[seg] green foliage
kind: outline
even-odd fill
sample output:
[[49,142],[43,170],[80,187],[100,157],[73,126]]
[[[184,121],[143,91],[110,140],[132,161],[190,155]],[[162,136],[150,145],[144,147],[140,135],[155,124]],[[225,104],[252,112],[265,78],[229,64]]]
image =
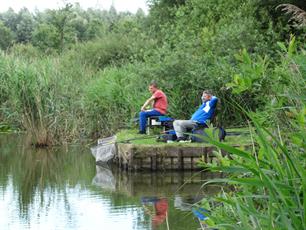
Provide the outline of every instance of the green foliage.
[[25,125],[24,118],[31,117],[31,127],[41,128],[37,125],[43,123],[42,127],[50,133],[50,139],[56,143],[75,140],[80,137],[94,137],[111,134],[137,115],[142,104],[150,96],[146,86],[154,78],[169,98],[169,115],[176,118],[188,119],[200,102],[200,97],[202,89],[212,89],[215,95],[221,99],[220,123],[225,127],[246,124],[246,117],[240,110],[256,111],[256,118],[267,125],[275,124],[281,119],[285,119],[293,113],[289,107],[285,112],[279,108],[295,105],[299,102],[287,98],[289,91],[296,93],[296,98],[302,97],[305,69],[305,52],[298,50],[305,34],[301,29],[298,34],[288,45],[281,42],[286,31],[298,32],[287,24],[286,18],[274,8],[283,1],[235,1],[191,0],[189,1],[150,1],[150,13],[147,17],[141,11],[135,15],[128,13],[119,13],[113,8],[108,11],[92,9],[84,10],[78,5],[68,4],[59,10],[48,10],[31,14],[25,9],[16,14],[12,9],[0,15],[3,31],[9,29],[14,36],[5,40],[15,39],[32,44],[16,44],[9,49],[9,55],[1,55],[1,118],[4,123],[17,124],[21,127],[31,129],[29,125]]
[[305,100],[305,73],[305,63],[301,60],[305,58],[305,53],[304,51],[297,53],[295,40],[294,36],[288,43],[288,49],[284,43],[278,43],[283,52],[280,52],[280,63],[278,64],[274,63],[273,67],[269,68],[267,57],[263,58],[259,57],[254,62],[249,55],[244,50],[240,55],[236,55],[236,59],[240,60],[239,73],[233,75],[233,81],[227,84],[227,86],[232,88],[234,94],[239,94],[240,99],[245,101],[244,96],[249,100],[245,102],[251,108],[260,105],[263,107],[257,109],[257,117],[262,122],[270,125],[276,122],[283,121],[286,127],[286,120],[291,109],[301,105],[301,101]]
[[[28,217],[33,209],[33,205],[37,201],[39,206],[43,204],[49,205],[51,200],[57,199],[51,195],[46,196],[47,191],[61,191],[65,192],[66,188],[73,187],[77,185],[82,186],[89,184],[96,173],[95,169],[92,165],[94,161],[91,155],[87,151],[89,150],[79,145],[67,147],[55,147],[51,149],[40,149],[28,148],[23,146],[26,139],[26,135],[9,134],[11,135],[2,136],[1,146],[3,146],[0,157],[0,164],[1,186],[8,186],[11,182],[12,190],[17,191],[15,201],[20,212],[20,216],[24,218]],[[4,175],[11,175],[11,181]],[[36,200],[32,195],[40,197]]]
[[13,40],[13,35],[12,31],[8,28],[0,21],[0,48],[3,50],[5,50],[12,44]]
[[[156,126],[156,130],[150,131],[151,135],[144,135],[138,134],[138,127],[133,127],[128,129],[122,129],[116,133],[117,138],[117,142],[125,142],[127,141],[132,144],[142,145],[159,146],[177,146],[194,147],[213,146],[209,143],[198,143],[194,142],[190,143],[190,142],[183,143],[177,142],[169,143],[161,142],[157,142],[156,139],[161,132],[161,128]],[[225,143],[229,145],[235,145],[240,144],[242,148],[251,144],[251,140],[249,135],[240,135],[238,136],[229,136],[225,138]],[[227,131],[232,132],[244,132],[248,133],[250,131],[245,128],[237,128],[233,129],[227,129]],[[205,131],[217,140],[216,134],[214,133],[213,128],[210,128]],[[220,157],[220,161],[225,159]]]
[[19,22],[19,18],[17,12],[16,14],[12,8],[9,8],[7,11],[2,14],[1,15],[1,21],[3,21],[4,25],[12,31],[12,32],[16,33],[17,30],[17,26]]
[[17,24],[16,31],[16,39],[18,43],[27,43],[31,42],[32,37],[32,33],[34,29],[35,23],[32,14],[25,8],[23,9],[21,9],[18,15],[19,17],[19,23]]
[[86,65],[90,65],[94,68],[98,69],[102,69],[110,65],[116,65],[120,66],[123,63],[128,61],[132,54],[129,45],[130,41],[129,38],[120,35],[112,34],[110,35],[98,40],[80,44],[74,47],[72,55],[80,60],[80,62]]
[[[160,44],[156,52],[146,54],[145,59],[146,63],[151,65],[155,76],[162,76],[161,81],[166,80],[166,89],[175,87],[175,91],[167,92],[171,101],[170,114],[176,117],[188,118],[199,102],[196,98],[202,89],[211,88],[223,102],[221,115],[223,124],[230,125],[240,124],[245,119],[237,114],[239,113],[228,101],[240,102],[243,108],[253,110],[264,107],[265,101],[257,95],[261,88],[260,84],[265,84],[268,65],[270,61],[269,56],[271,48],[275,50],[275,44],[277,40],[277,34],[273,39],[267,40],[262,34],[273,33],[273,27],[262,28],[253,10],[257,7],[256,2],[252,1],[213,1],[193,0],[179,6],[175,5],[167,8],[168,15],[159,19],[154,13],[150,15],[149,20],[154,19],[150,32]],[[234,89],[245,93],[238,96],[229,91],[227,85],[233,75],[238,72],[243,72],[235,75],[240,88]],[[242,52],[250,54],[250,58],[258,55],[258,62],[248,64],[234,58],[236,54]],[[247,87],[257,85],[252,93],[246,92]],[[231,119],[228,114],[236,114]],[[154,30],[159,27],[159,32]],[[156,1],[160,4],[165,4],[162,2]]]
[[7,133],[12,131],[11,127],[9,125],[5,124],[0,124],[0,132],[3,133]]
[[39,49],[38,48],[33,46],[30,44],[14,44],[13,46],[9,48],[8,52],[12,55],[14,56],[18,56],[21,52],[22,54],[22,59],[31,60],[35,60],[44,56],[45,55],[45,51],[43,52]]
[[55,10],[46,10],[43,12],[36,11],[33,15],[28,9],[24,8],[17,13],[16,13],[11,9],[6,12],[0,14],[0,21],[4,23],[2,24],[11,31],[15,43],[29,43],[43,50],[51,50],[55,49],[58,52],[71,48],[75,43],[92,40],[102,37],[110,32],[117,32],[124,33],[133,27],[127,27],[124,21],[130,21],[132,26],[141,26],[145,17],[143,13],[139,12],[135,15],[124,13],[117,13],[115,9],[111,8],[109,11],[92,9],[85,10],[81,9],[77,3],[73,5],[69,3],[66,3],[62,8]]
[[59,52],[63,52],[64,46],[67,41],[71,42],[73,34],[74,33],[70,33],[70,25],[69,25],[72,19],[74,19],[75,15],[73,13],[72,9],[72,5],[68,3],[62,8],[58,10],[51,10],[49,14],[49,24],[55,27],[57,34],[58,40],[58,44],[57,48]]
[[[67,71],[62,68],[57,59],[50,59],[46,58],[38,59],[33,64],[33,59],[27,60],[14,57],[9,57],[2,55],[1,58],[1,102],[1,117],[10,123],[25,129],[31,133],[33,138],[33,143],[40,145],[46,145],[72,141],[82,134],[83,125],[78,118],[82,113],[82,109],[78,101],[74,101],[73,98],[79,97],[80,85],[72,85],[73,79],[71,75],[66,75]],[[76,75],[74,79],[81,83]],[[75,72],[80,73],[76,67]]]
[[[259,89],[265,103],[265,110],[254,113],[248,113],[253,125],[253,131],[252,136],[254,140],[253,148],[248,151],[234,148],[225,144],[219,143],[211,139],[210,142],[230,153],[230,158],[219,155],[220,165],[204,165],[214,171],[220,171],[228,173],[227,178],[223,179],[213,180],[207,183],[225,183],[231,186],[231,191],[221,193],[211,201],[205,200],[203,205],[213,210],[211,217],[211,225],[221,229],[302,229],[306,228],[305,215],[305,188],[306,182],[305,177],[306,173],[305,148],[306,135],[305,128],[305,100],[305,87],[304,62],[300,61],[305,58],[305,51],[297,52],[294,37],[289,41],[288,48],[282,43],[278,44],[286,54],[280,53],[281,59],[279,63],[274,65],[269,71],[269,80],[261,82],[260,87],[256,89],[256,82],[265,76],[261,74],[259,78],[251,78],[256,71],[251,67],[250,84],[243,89],[251,93]],[[259,61],[253,62],[245,52],[240,58],[246,66],[258,66]],[[236,82],[237,89],[242,89],[241,82]],[[221,202],[223,206],[215,206],[215,204]],[[240,70],[248,70],[248,68],[240,68]]]
[[59,42],[58,34],[57,33],[56,28],[52,25],[44,24],[40,24],[33,32],[33,42],[32,40],[33,45],[37,47],[41,50],[48,54],[50,51],[55,50],[57,49]]
[[[0,15],[0,47],[5,50],[14,42],[29,42],[34,45],[16,45],[9,49],[9,53],[0,55],[0,121],[2,130],[14,127],[26,130],[31,134],[33,143],[40,145],[63,143],[109,135],[130,124],[130,120],[138,115],[141,105],[150,95],[146,87],[151,80],[156,80],[169,99],[169,115],[176,118],[188,119],[200,102],[200,94],[203,89],[212,89],[222,102],[221,121],[226,126],[240,125],[251,119],[254,146],[249,150],[239,149],[212,139],[211,143],[232,154],[224,158],[218,150],[216,154],[221,163],[209,165],[211,169],[230,173],[230,178],[210,181],[230,184],[233,190],[221,193],[214,201],[223,205],[215,206],[210,201],[203,205],[212,209],[210,224],[222,229],[305,229],[305,174],[305,145],[306,141],[305,126],[306,73],[305,30],[291,27],[287,17],[274,8],[284,0],[261,1],[257,0],[221,0],[159,1],[150,1],[150,16],[119,13],[113,8],[109,11],[93,10],[83,11],[80,7],[68,4],[62,9],[37,13],[34,18],[25,9],[17,14],[11,10]],[[303,10],[305,5],[298,4]],[[300,3],[293,0],[288,3]],[[247,111],[246,115],[240,111]]]
[[144,90],[147,86],[141,78],[141,75],[137,74],[135,66],[125,66],[119,69],[115,68],[106,69],[97,73],[97,78],[91,81],[85,89],[85,95],[84,102],[87,115],[92,121],[89,128],[95,135],[101,135],[102,130],[105,136],[112,133],[117,129],[125,126],[140,110],[142,104],[146,97],[144,93]]
[[[291,142],[292,136],[288,139],[280,134],[274,135],[266,129],[260,126],[254,118],[253,119],[256,131],[253,135],[256,139],[257,147],[250,151],[245,151],[239,150],[212,140],[210,142],[232,154],[230,158],[223,159],[224,163],[219,166],[211,166],[210,169],[214,171],[221,171],[229,173],[228,178],[213,180],[207,183],[226,183],[232,186],[231,192],[223,192],[213,199],[216,202],[222,202],[222,206],[214,206],[216,203],[204,201],[206,208],[213,210],[210,217],[212,220],[212,225],[221,229],[304,229],[306,226],[304,221],[305,213],[305,201],[303,198],[305,195],[305,187],[306,163],[304,155],[305,151],[302,142],[306,139],[305,123],[293,118],[289,121],[294,124],[297,130],[291,130],[294,134],[298,129],[299,135],[299,141],[295,142]],[[284,142],[286,140],[290,141],[289,144]]]

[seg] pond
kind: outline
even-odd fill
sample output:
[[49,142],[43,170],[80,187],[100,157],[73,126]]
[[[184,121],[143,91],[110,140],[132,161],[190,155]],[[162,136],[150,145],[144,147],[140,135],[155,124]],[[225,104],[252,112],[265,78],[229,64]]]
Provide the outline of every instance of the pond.
[[77,229],[113,229],[136,230],[159,229],[200,229],[199,220],[192,214],[191,205],[217,191],[215,187],[201,188],[204,180],[215,175],[196,172],[144,172],[130,173],[120,170],[114,166],[104,167],[95,165],[95,160],[87,147],[75,146],[47,149],[36,149],[25,146],[25,136],[14,134],[0,135],[0,229],[48,229],[52,230]]

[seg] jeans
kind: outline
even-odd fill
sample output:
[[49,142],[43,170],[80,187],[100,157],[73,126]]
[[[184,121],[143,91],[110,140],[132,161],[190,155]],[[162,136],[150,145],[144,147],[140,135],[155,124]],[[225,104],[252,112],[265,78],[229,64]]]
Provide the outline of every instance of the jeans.
[[195,121],[191,120],[175,120],[173,124],[174,128],[175,131],[178,138],[182,138],[184,137],[184,133],[186,133],[187,129],[192,129],[196,127],[197,125],[197,123]]
[[145,132],[146,131],[146,127],[147,119],[148,117],[157,116],[163,116],[163,114],[158,111],[154,109],[153,110],[141,111],[139,114],[139,128],[141,132]]

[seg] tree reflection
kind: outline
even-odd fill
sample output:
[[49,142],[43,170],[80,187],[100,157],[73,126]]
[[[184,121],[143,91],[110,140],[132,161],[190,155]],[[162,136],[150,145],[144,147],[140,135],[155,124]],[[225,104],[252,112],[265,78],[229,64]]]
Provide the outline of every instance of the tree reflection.
[[67,196],[67,186],[74,186],[80,183],[80,178],[84,178],[87,182],[95,174],[94,169],[89,163],[92,157],[87,152],[80,154],[80,148],[67,150],[62,148],[44,149],[38,149],[26,147],[22,145],[23,141],[22,138],[16,138],[18,144],[10,139],[14,137],[7,137],[7,142],[1,141],[0,165],[1,169],[0,174],[1,183],[5,189],[8,185],[8,178],[11,178],[14,196],[18,202],[20,215],[23,218],[27,219],[30,211],[33,207],[34,203],[47,210],[55,199],[56,194],[60,193],[64,201],[66,213],[70,213],[70,205]]
[[[23,141],[21,137],[12,136],[0,138],[0,206],[5,208],[0,208],[0,227],[16,224],[16,229],[45,229],[46,223],[52,225],[51,229],[98,229],[101,223],[111,229],[114,225],[121,229],[150,229],[159,226],[164,227],[167,219],[171,229],[182,230],[188,226],[195,230],[196,223],[190,223],[190,217],[174,206],[174,193],[187,194],[198,192],[202,184],[203,176],[189,173],[170,172],[166,173],[154,173],[150,172],[130,173],[113,168],[102,169],[95,166],[95,160],[90,153],[89,149],[83,149],[79,146],[67,148],[39,149],[27,148],[23,146]],[[142,196],[155,197],[161,201],[149,205],[153,212],[152,218],[144,214],[144,210],[140,201]],[[205,188],[201,192],[209,195],[209,190]]]

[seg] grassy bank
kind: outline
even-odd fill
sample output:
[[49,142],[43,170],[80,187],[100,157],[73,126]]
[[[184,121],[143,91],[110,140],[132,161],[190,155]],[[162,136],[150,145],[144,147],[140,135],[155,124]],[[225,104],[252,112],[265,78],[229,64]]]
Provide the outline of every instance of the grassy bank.
[[[127,130],[122,130],[116,134],[118,142],[126,142],[139,145],[147,145],[162,146],[166,145],[167,146],[171,145],[190,146],[211,146],[210,142],[202,143],[194,143],[196,142],[188,143],[179,143],[174,141],[173,143],[157,142],[156,140],[159,135],[161,135],[159,132],[160,130],[153,131],[151,135],[145,135],[137,134],[138,130],[136,129],[129,129]],[[252,141],[250,134],[251,134],[249,128],[233,128],[229,129],[226,129],[227,132],[232,134],[233,133],[237,135],[226,136],[224,143],[237,146],[241,145],[241,147],[251,145]],[[209,128],[206,132],[213,137],[217,139],[216,134],[214,134],[213,128]]]

